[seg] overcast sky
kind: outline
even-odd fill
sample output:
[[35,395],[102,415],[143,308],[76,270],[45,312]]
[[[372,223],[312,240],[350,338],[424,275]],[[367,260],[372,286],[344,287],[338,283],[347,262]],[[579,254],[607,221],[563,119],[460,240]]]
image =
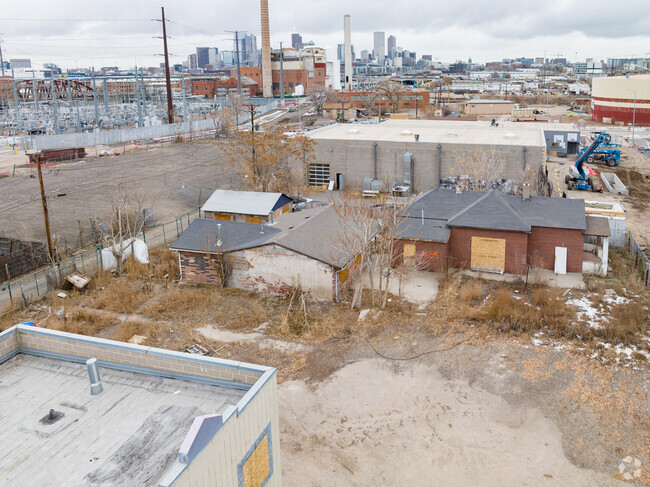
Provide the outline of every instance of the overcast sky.
[[[447,63],[471,57],[475,63],[521,56],[530,57],[565,57],[571,61],[592,57],[598,60],[613,57],[650,56],[650,0],[629,0],[616,2],[601,0],[456,0],[449,2],[402,0],[308,0],[304,1],[270,0],[272,47],[279,47],[279,41],[289,46],[292,32],[302,33],[304,41],[313,40],[316,45],[328,49],[328,57],[335,57],[336,44],[343,42],[343,15],[351,13],[352,39],[357,55],[363,49],[373,50],[372,31],[383,31],[396,36],[398,46]],[[161,61],[162,41],[153,36],[161,36],[161,23],[150,19],[160,18],[160,3],[147,0],[113,0],[101,2],[83,2],[64,0],[30,0],[19,2],[4,2],[0,11],[0,30],[5,58],[30,57],[33,65],[40,68],[43,62],[53,62],[64,68],[117,65],[123,67],[158,65]],[[165,6],[172,63],[181,63],[198,46],[218,47],[220,51],[233,49],[227,30],[243,30],[258,36],[258,48],[261,47],[259,0],[194,0],[170,3]]]

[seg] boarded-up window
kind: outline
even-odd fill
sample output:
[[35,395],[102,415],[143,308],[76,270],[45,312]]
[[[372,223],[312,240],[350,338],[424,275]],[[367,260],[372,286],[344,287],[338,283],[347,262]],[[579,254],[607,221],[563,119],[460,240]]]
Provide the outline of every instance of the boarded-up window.
[[415,244],[413,244],[405,243],[404,245],[403,256],[406,258],[414,257],[415,255],[416,248]]
[[231,215],[214,213],[213,215],[215,220],[219,220],[230,221],[231,219]]
[[250,455],[242,467],[242,483],[244,487],[261,487],[268,478],[270,473],[269,452],[269,444],[268,435],[266,435]]
[[471,237],[471,268],[477,270],[499,272],[503,272],[505,268],[505,256],[506,240],[502,239],[478,237]]
[[259,217],[246,216],[246,222],[253,223],[261,223],[261,218]]
[[339,274],[339,278],[340,284],[342,284],[346,282],[349,277],[349,272],[350,272],[349,268],[344,268],[346,269],[341,270]]

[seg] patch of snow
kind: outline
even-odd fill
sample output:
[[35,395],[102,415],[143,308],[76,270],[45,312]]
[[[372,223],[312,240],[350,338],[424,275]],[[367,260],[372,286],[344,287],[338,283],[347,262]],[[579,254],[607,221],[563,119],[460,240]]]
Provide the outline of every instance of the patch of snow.
[[567,304],[578,307],[578,311],[577,315],[579,320],[586,321],[591,328],[597,329],[602,328],[601,320],[602,322],[602,311],[594,307],[587,295],[580,298],[572,298],[567,300]]

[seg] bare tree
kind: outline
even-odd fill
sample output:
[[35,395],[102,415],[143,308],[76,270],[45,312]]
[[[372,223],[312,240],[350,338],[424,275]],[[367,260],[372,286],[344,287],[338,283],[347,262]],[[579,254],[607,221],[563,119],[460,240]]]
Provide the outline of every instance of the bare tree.
[[473,151],[465,151],[455,156],[456,162],[453,175],[457,178],[457,186],[463,190],[483,190],[492,188],[492,182],[497,179],[501,179],[505,166],[504,162],[494,149],[484,148],[478,148]]
[[317,85],[311,88],[308,92],[308,96],[309,100],[313,103],[316,110],[319,115],[322,115],[323,106],[334,99],[335,91],[328,87]]
[[303,171],[306,165],[314,159],[314,143],[312,139],[301,134],[285,134],[279,128],[271,132],[238,131],[233,138],[223,142],[221,146],[230,164],[239,172],[248,188],[260,191],[278,191],[291,193],[295,191],[297,186],[304,185]]
[[401,104],[401,101],[407,92],[403,85],[399,81],[392,79],[386,79],[378,83],[376,88],[377,94],[390,102],[392,113],[398,113]]
[[135,239],[142,231],[146,223],[145,208],[153,208],[153,201],[124,183],[118,182],[111,194],[111,210],[110,219],[104,222],[102,226],[105,236],[105,240],[109,242],[108,248],[116,261],[115,271],[119,276],[122,272],[122,267],[125,252],[132,246]]

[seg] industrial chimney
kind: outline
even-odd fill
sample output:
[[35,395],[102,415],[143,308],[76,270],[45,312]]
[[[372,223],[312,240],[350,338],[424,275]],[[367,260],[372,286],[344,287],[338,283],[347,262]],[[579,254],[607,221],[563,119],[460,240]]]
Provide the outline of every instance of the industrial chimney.
[[263,96],[270,99],[273,95],[272,84],[272,74],[271,53],[270,38],[269,15],[269,11],[268,0],[260,0],[261,20],[262,48],[262,82]]
[[351,25],[350,23],[351,17],[348,13],[344,17],[344,66],[345,64],[344,73],[344,77],[343,90],[349,90],[351,86],[352,78],[352,57],[351,34]]

